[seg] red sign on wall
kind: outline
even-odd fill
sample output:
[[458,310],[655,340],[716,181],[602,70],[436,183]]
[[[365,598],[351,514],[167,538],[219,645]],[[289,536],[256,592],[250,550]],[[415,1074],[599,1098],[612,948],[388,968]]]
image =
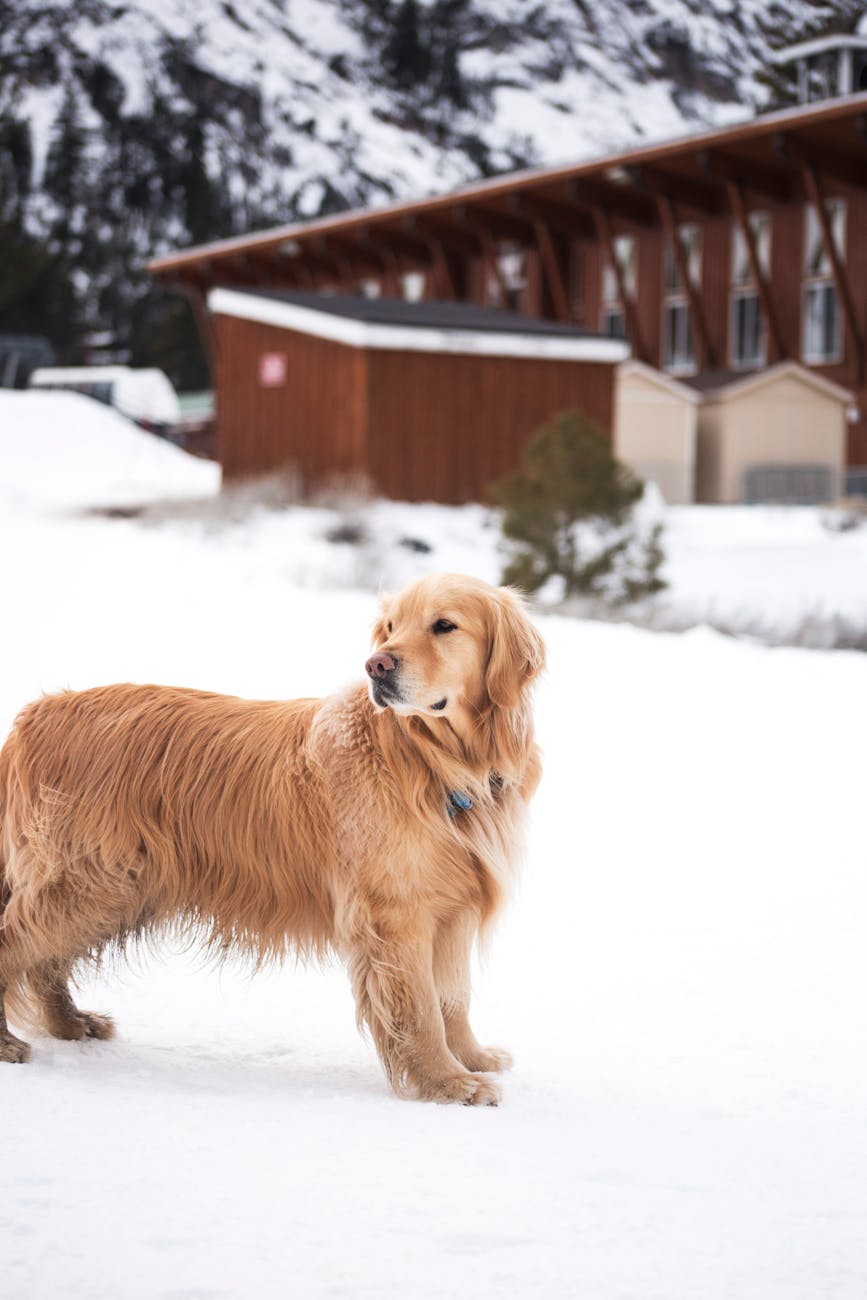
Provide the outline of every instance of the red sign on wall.
[[259,359],[259,385],[268,388],[284,386],[287,378],[287,357],[285,353],[273,352],[260,354]]

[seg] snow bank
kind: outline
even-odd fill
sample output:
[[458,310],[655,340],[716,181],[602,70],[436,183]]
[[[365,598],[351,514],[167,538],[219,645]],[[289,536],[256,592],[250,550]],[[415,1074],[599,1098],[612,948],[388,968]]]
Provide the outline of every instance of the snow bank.
[[196,459],[145,432],[103,404],[75,393],[0,392],[0,478],[4,505],[17,510],[53,510],[132,505],[172,497],[203,496],[216,492],[220,473],[215,465]]
[[[136,509],[144,523],[195,534],[204,547],[260,556],[258,565],[292,585],[314,589],[395,590],[422,573],[446,570],[468,571],[496,583],[505,563],[497,514],[478,505],[461,508],[345,498],[328,506],[268,508],[268,494],[241,490],[218,499],[219,469],[143,432],[103,405],[75,394],[0,393],[0,479],[5,506],[29,513]],[[647,606],[614,615],[659,630],[681,630],[700,625],[774,644],[851,648],[867,648],[867,526],[840,533],[822,526],[822,510],[808,507],[668,507],[650,490],[645,523],[659,517],[664,525],[668,590]]]

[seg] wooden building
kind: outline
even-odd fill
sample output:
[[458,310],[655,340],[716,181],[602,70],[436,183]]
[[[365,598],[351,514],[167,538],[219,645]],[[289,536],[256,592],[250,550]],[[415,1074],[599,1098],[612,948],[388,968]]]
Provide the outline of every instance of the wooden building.
[[579,406],[605,429],[611,428],[615,367],[628,353],[623,342],[590,335],[570,326],[466,304],[284,291],[214,289],[208,299],[220,361],[216,371],[218,454],[227,480],[292,468],[308,491],[336,482],[368,484],[376,493],[398,499],[459,503],[483,499],[488,485],[518,464],[526,434],[554,412]]
[[228,417],[226,329],[215,325],[204,304],[213,286],[430,299],[472,303],[626,339],[633,357],[679,380],[724,371],[740,376],[791,360],[854,394],[847,416],[846,459],[852,484],[861,470],[867,491],[867,379],[864,374],[867,327],[867,93],[859,92],[770,114],[730,127],[575,165],[510,174],[437,197],[366,211],[349,212],[172,254],[152,262],[151,270],[164,284],[190,296],[213,343],[219,422]]

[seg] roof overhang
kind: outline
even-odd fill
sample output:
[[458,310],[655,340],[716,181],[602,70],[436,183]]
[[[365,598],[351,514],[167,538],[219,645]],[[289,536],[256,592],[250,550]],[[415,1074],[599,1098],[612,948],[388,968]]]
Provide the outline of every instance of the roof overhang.
[[453,329],[441,330],[428,327],[384,324],[346,318],[310,308],[233,289],[215,288],[208,295],[208,306],[213,315],[226,315],[304,334],[361,349],[438,353],[617,364],[629,356],[629,346],[622,341],[598,337],[570,337],[513,332]]
[[577,164],[516,172],[433,197],[371,209],[351,211],[198,246],[151,260],[149,270],[170,286],[203,290],[218,284],[252,285],[265,283],[315,287],[337,280],[348,265],[376,277],[399,261],[400,269],[429,268],[435,247],[482,255],[494,240],[536,246],[540,221],[549,232],[594,239],[596,213],[606,213],[616,225],[660,225],[660,203],[675,201],[679,212],[725,212],[732,182],[759,196],[785,200],[803,196],[803,169],[808,161],[833,180],[867,188],[867,93],[858,93],[821,104],[801,106],[748,119],[736,125],[613,154]]

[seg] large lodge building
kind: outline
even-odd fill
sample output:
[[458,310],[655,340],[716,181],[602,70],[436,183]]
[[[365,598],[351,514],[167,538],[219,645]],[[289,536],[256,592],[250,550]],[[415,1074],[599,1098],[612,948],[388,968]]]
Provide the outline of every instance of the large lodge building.
[[[639,407],[628,437],[633,461],[682,474],[672,500],[816,499],[867,489],[867,38],[840,37],[792,48],[788,56],[799,71],[802,103],[734,126],[576,164],[506,175],[433,198],[336,215],[171,254],[152,263],[153,275],[192,300],[211,350],[216,388],[218,450],[227,475],[265,471],[290,460],[314,482],[333,470],[370,470],[364,449],[375,433],[370,421],[390,422],[379,455],[394,466],[389,448],[415,438],[423,446],[447,439],[451,464],[469,440],[505,441],[505,457],[485,452],[479,463],[493,473],[516,459],[522,438],[558,404],[582,405],[611,431],[616,423],[616,399],[604,396],[607,374],[616,397],[615,365],[630,352],[627,371],[683,407],[688,448],[677,453],[655,445],[654,403]],[[727,485],[713,467],[725,453],[724,395],[734,393],[742,446]],[[377,485],[392,496],[425,496],[425,458],[421,450],[412,483],[397,474]],[[448,463],[429,493],[445,501],[482,494],[482,479],[450,484]],[[813,101],[817,72],[831,68],[830,98]],[[347,429],[340,454],[327,451],[335,420]],[[370,393],[386,376],[394,391],[377,405]],[[519,392],[522,425],[503,433]],[[766,406],[749,417],[747,399],[762,391]],[[304,396],[303,421],[291,424],[296,394]],[[512,358],[496,378],[489,367],[494,356]]]

